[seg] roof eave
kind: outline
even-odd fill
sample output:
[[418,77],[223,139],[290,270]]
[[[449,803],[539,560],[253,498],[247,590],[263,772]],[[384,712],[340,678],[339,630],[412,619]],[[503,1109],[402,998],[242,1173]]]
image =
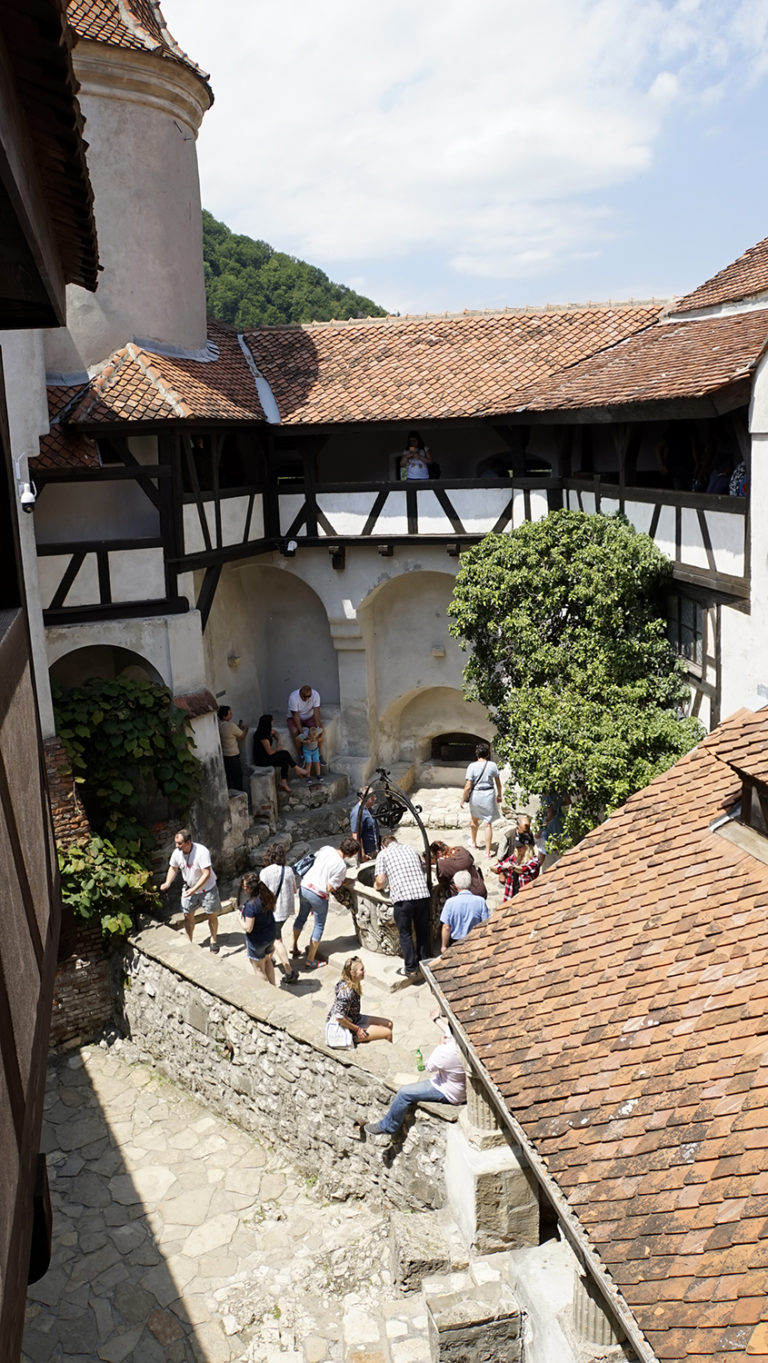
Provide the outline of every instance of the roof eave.
[[597,1255],[567,1200],[518,1121],[509,1110],[501,1092],[490,1077],[447,997],[427,963],[421,962],[422,970],[431,988],[447,1014],[460,1046],[471,1063],[473,1072],[481,1081],[498,1115],[508,1128],[514,1140],[523,1150],[532,1172],[554,1208],[571,1248],[590,1274],[602,1297],[605,1310],[615,1318],[625,1332],[641,1363],[658,1363],[658,1359],[641,1329],[634,1315]]

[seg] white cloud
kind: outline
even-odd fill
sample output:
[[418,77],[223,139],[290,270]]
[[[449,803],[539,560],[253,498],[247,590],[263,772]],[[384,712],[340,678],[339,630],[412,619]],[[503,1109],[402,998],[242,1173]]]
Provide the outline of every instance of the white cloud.
[[177,39],[211,74],[217,102],[205,121],[199,145],[204,204],[231,226],[331,268],[336,261],[396,260],[421,251],[442,254],[459,273],[513,277],[549,271],[559,261],[593,251],[610,229],[605,206],[610,190],[647,172],[674,107],[727,97],[732,79],[757,79],[768,66],[768,23],[761,0],[611,0],[455,0],[367,0],[293,0],[290,5],[221,0],[212,23],[210,0],[162,0],[166,20]]

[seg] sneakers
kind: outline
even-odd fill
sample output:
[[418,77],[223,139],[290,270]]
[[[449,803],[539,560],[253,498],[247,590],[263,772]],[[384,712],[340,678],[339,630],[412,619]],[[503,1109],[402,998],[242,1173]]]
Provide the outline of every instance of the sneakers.
[[215,954],[219,953],[220,949],[218,942],[214,941],[210,943],[210,952]]
[[378,1135],[387,1134],[383,1129],[380,1122],[373,1123],[365,1123],[363,1129],[368,1135]]
[[419,977],[421,972],[418,966],[414,971],[408,971],[404,966],[399,968],[396,972],[398,976],[410,979],[415,979]]
[[281,985],[287,985],[297,983],[300,977],[298,969],[293,969],[290,973],[282,976],[281,981]]

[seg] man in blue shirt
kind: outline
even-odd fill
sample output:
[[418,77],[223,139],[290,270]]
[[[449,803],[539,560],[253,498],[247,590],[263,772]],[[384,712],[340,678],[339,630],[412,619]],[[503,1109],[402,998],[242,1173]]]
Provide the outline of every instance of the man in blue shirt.
[[489,914],[486,900],[480,896],[470,892],[471,876],[469,871],[463,870],[455,873],[454,878],[457,894],[446,900],[440,915],[441,927],[441,948],[444,952],[452,942],[459,941],[466,937],[474,926],[488,920]]
[[350,820],[350,826],[351,832],[361,845],[365,860],[373,859],[380,849],[381,841],[378,823],[372,812],[376,797],[374,793],[370,793],[364,803],[359,799],[351,811]]

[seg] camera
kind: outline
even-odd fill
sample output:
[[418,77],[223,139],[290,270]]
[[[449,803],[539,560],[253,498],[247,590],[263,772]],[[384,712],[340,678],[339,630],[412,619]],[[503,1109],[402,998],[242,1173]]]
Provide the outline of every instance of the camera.
[[31,514],[35,508],[37,497],[37,491],[34,483],[23,483],[20,487],[19,495],[21,507],[24,512]]

